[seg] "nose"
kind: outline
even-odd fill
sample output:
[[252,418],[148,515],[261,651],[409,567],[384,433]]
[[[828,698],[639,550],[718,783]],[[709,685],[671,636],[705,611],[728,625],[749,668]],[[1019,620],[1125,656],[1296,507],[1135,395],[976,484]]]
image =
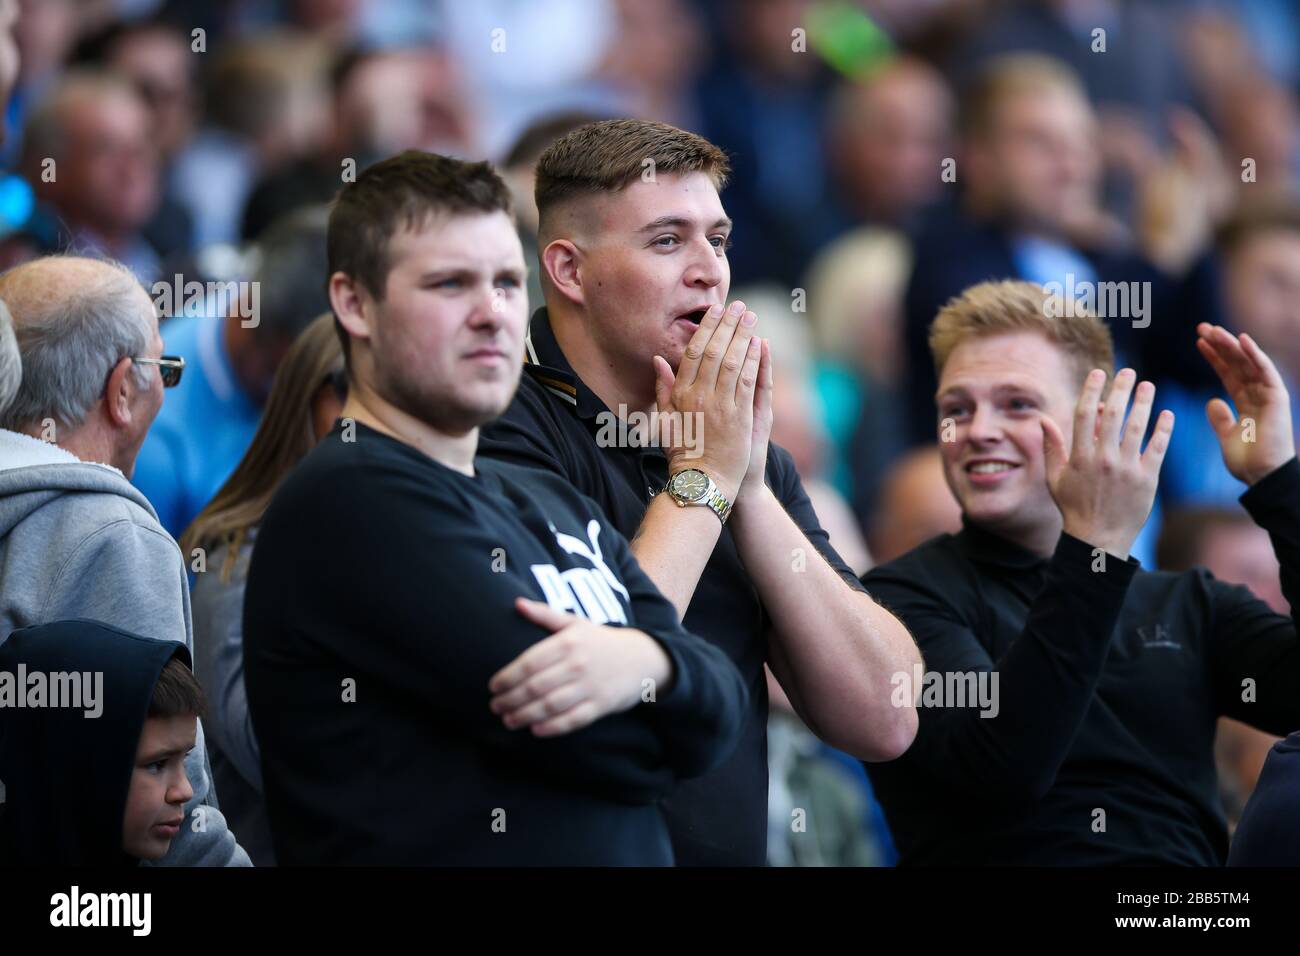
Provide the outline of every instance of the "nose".
[[473,305],[469,321],[471,326],[476,329],[494,330],[500,327],[504,321],[506,305],[504,290],[490,285],[484,294],[477,297]]
[[182,764],[178,772],[177,777],[168,788],[167,797],[167,802],[173,805],[182,806],[193,798],[194,792],[187,775]]
[[967,431],[967,436],[970,441],[979,444],[995,443],[1002,438],[1002,428],[995,411],[988,404],[978,403],[972,414]]
[[702,289],[710,289],[723,283],[729,274],[725,258],[719,255],[706,237],[703,241],[703,249],[696,252],[692,257],[684,277],[687,284],[693,288]]

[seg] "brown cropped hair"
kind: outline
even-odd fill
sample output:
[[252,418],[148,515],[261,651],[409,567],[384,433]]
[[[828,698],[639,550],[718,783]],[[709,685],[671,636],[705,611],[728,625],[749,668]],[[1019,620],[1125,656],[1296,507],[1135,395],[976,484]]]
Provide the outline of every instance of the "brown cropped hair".
[[1114,349],[1110,332],[1102,320],[1075,303],[1068,308],[1063,298],[1032,282],[1015,280],[985,282],[971,287],[952,299],[940,311],[929,329],[929,343],[938,377],[956,347],[967,339],[1027,331],[1039,333],[1067,354],[1076,372],[1080,386],[1092,368],[1102,368],[1110,379],[1114,371]]
[[[490,213],[499,211],[512,214],[510,190],[489,162],[467,162],[420,150],[407,150],[364,169],[354,182],[344,185],[332,204],[327,233],[328,276],[340,271],[358,282],[378,301],[382,301],[391,264],[390,245],[392,237],[403,230],[417,230],[435,216],[445,214]],[[346,362],[350,357],[349,334],[336,319],[336,327]]]
[[550,211],[574,197],[619,191],[652,168],[655,174],[679,174],[703,172],[721,192],[731,171],[729,161],[721,149],[700,136],[663,123],[630,119],[613,119],[586,124],[557,139],[541,154],[536,167],[535,198],[543,231]]

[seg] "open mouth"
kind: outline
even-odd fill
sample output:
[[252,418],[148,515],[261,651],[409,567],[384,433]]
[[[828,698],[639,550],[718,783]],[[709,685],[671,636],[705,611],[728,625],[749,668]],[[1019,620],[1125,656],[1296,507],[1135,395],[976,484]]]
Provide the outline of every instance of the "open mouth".
[[681,314],[677,318],[678,321],[686,321],[696,326],[698,326],[707,312],[707,308],[702,308],[694,311]]

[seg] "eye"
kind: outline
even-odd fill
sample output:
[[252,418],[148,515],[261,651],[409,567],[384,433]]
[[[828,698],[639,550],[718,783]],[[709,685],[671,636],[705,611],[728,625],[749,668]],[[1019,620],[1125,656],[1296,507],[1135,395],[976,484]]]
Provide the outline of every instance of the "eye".
[[715,236],[710,238],[710,242],[714,247],[720,251],[725,252],[731,248],[732,242],[729,235],[724,235],[720,236]]
[[517,277],[508,276],[506,277],[502,277],[497,280],[497,286],[502,287],[516,289],[520,287],[522,283]]
[[145,768],[150,774],[157,775],[162,773],[166,765],[166,761],[164,760],[148,763]]
[[966,410],[965,406],[957,404],[941,405],[940,414],[940,418],[958,418],[965,414]]
[[667,235],[655,239],[652,244],[661,248],[670,248],[674,245],[679,243],[677,236]]
[[1015,397],[1010,400],[1009,405],[1013,411],[1031,411],[1037,408],[1036,403],[1031,399],[1020,397]]

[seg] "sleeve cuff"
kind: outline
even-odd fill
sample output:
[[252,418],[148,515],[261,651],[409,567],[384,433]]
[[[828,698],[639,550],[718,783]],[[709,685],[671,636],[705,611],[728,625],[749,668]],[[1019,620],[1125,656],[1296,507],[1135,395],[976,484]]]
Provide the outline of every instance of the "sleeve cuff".
[[1114,587],[1126,589],[1134,576],[1141,566],[1139,561],[1131,556],[1123,560],[1063,531],[1060,537],[1051,561],[1072,576],[1087,575],[1089,579],[1094,579],[1099,587]]
[[1300,500],[1300,459],[1294,457],[1270,473],[1250,487],[1240,496],[1239,501],[1257,523],[1263,524],[1263,518],[1270,512],[1282,507],[1296,507]]

